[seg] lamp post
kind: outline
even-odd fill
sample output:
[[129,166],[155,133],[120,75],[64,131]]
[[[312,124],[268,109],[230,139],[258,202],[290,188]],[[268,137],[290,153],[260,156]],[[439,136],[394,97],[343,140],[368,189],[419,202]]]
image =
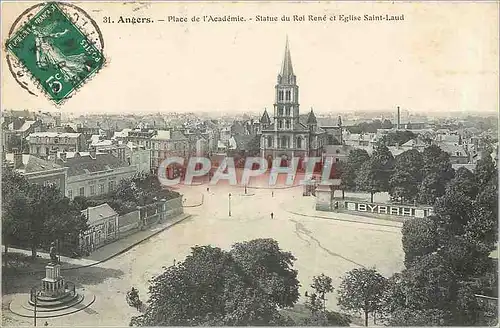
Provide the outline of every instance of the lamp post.
[[34,321],[34,326],[38,325],[37,324],[37,299],[38,297],[41,293],[41,291],[40,291],[35,288],[34,291],[34,317],[33,315]]
[[231,193],[229,193],[228,198],[229,204],[228,202],[229,206],[229,216],[231,216]]

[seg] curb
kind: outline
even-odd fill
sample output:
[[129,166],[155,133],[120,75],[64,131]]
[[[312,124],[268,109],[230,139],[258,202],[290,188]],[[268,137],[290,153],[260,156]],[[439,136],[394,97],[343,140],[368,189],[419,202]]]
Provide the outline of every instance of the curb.
[[189,208],[202,206],[204,203],[204,194],[201,194],[202,198],[201,202],[199,204],[189,205],[182,205],[183,208]]
[[[115,257],[124,253],[145,241],[149,240],[151,237],[155,236],[160,233],[179,223],[184,221],[193,216],[189,214],[184,217],[184,218],[173,223],[157,231],[141,240],[136,242],[129,246],[111,255],[104,259],[91,264],[72,267],[70,268],[61,268],[61,271],[65,271],[74,270],[78,269],[91,267],[105,262]],[[46,270],[38,270],[34,271],[30,271],[16,272],[13,276],[18,275],[29,274],[44,273]]]
[[[299,187],[304,187],[301,185],[294,185],[294,186],[276,187],[265,187],[251,186],[247,186],[247,189],[265,189],[274,190],[285,189],[289,189]],[[244,186],[240,186],[243,187],[244,189]]]
[[[395,225],[384,224],[382,223],[365,222],[347,219],[333,218],[324,216],[310,215],[296,212],[287,210],[285,208],[285,211],[291,214],[298,215],[300,216],[314,218],[328,220],[341,221],[355,223],[371,225],[380,226],[384,226],[388,227],[399,228],[403,228]],[[379,220],[383,220],[385,219],[381,219]]]

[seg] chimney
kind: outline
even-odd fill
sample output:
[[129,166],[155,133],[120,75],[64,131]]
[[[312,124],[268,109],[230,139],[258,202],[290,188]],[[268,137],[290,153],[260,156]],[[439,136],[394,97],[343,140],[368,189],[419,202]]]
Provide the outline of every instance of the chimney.
[[49,155],[49,161],[56,162],[57,158],[57,151],[55,150],[50,150]]
[[397,110],[397,128],[399,131],[400,127],[400,108],[398,105]]
[[22,159],[22,152],[17,148],[13,148],[14,155],[13,157],[14,165],[14,169],[18,169],[22,167],[23,164]]
[[96,159],[96,154],[97,152],[95,147],[91,147],[89,151],[90,155],[90,156],[92,159]]

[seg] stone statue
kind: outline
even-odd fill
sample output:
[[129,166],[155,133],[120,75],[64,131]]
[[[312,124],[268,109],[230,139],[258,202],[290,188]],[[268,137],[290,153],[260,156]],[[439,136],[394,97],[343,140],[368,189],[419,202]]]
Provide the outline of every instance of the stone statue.
[[50,264],[59,264],[58,255],[57,257],[55,244],[53,241],[51,244],[50,251],[49,256],[50,254],[50,260],[51,260]]

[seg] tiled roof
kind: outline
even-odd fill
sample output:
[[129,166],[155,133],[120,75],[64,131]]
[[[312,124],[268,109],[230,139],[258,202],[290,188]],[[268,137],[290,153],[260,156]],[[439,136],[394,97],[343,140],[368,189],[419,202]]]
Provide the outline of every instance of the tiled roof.
[[[22,158],[23,166],[18,169],[25,173],[30,173],[39,172],[62,168],[63,167],[51,161],[47,161],[37,157],[33,155],[26,154],[22,154]],[[7,161],[12,162],[14,161],[14,153],[9,153],[5,155]]]
[[52,137],[71,138],[76,138],[80,136],[82,134],[80,133],[70,133],[52,132],[36,132],[30,134],[30,137]]
[[171,138],[171,134],[169,130],[158,130],[156,135],[151,138],[153,140],[170,140]]
[[82,210],[81,213],[85,215],[88,219],[88,223],[91,224],[100,220],[111,217],[118,214],[106,203],[105,203],[95,207],[90,207],[85,210]]
[[248,135],[235,135],[234,138],[236,145],[236,149],[243,150],[247,150],[249,144],[253,139],[257,137],[258,136]]
[[174,130],[173,132],[172,130],[171,139],[174,140],[186,140],[188,139],[182,132]]
[[68,167],[68,177],[82,175],[88,173],[103,171],[109,169],[115,169],[130,166],[126,162],[110,154],[101,154],[97,153],[95,159],[91,158],[89,155],[85,156],[75,156],[71,158],[67,158],[64,162],[58,159],[58,164]]
[[23,125],[20,127],[18,131],[24,132],[28,130],[36,121],[25,121]]

